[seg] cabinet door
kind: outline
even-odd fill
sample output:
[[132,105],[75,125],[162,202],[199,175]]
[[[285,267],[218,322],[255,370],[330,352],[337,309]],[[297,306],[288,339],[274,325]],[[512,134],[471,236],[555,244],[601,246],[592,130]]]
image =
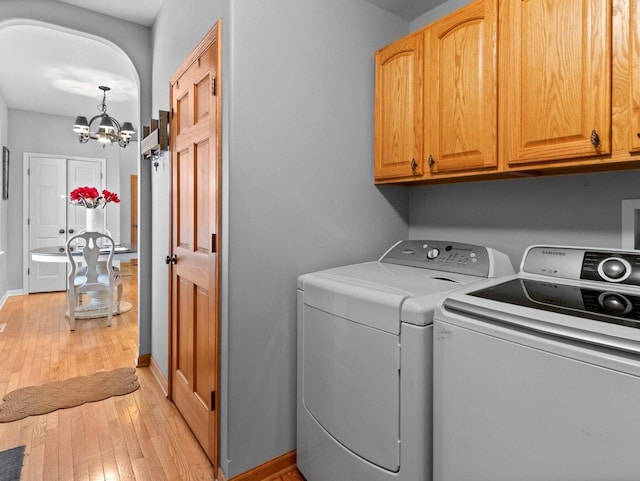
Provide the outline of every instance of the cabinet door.
[[424,141],[424,157],[427,161],[432,174],[477,170],[485,170],[497,168],[497,0],[479,0],[430,25],[425,34],[425,99],[426,107]]
[[375,101],[375,160],[374,177],[376,181],[406,177],[410,179],[423,174],[422,145],[423,93],[422,79],[423,57],[423,36],[421,32],[404,38],[380,50],[375,54],[376,70]]
[[500,153],[508,168],[523,169],[528,163],[537,168],[555,160],[600,156],[610,152],[611,122],[611,0],[529,0],[523,1],[501,0],[500,5],[499,62],[499,133]]

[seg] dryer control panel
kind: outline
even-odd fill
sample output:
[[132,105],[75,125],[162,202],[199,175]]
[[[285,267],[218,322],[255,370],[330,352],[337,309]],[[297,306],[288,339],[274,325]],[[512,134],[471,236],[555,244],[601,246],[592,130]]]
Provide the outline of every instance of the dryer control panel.
[[472,275],[482,277],[493,277],[495,256],[490,254],[496,252],[486,247],[463,243],[433,240],[404,240],[392,247],[379,261],[384,262],[449,272]]

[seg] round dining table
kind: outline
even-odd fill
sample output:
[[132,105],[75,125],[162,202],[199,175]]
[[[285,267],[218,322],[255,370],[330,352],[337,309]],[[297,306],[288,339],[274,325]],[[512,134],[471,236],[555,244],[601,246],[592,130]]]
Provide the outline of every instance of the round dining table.
[[[93,293],[89,291],[88,295],[91,300],[87,303],[76,306],[75,315],[77,319],[99,318],[107,316],[107,291],[102,291]],[[62,263],[68,263],[69,261],[65,246],[49,246],[34,249],[30,251],[31,259],[37,262]],[[137,244],[123,244],[116,246],[113,258],[114,261],[129,261],[138,257]],[[130,311],[133,307],[131,302],[122,301],[114,304],[113,315],[118,315],[122,313]],[[108,252],[105,248],[105,253],[100,256],[99,261],[106,261],[108,257]],[[72,252],[72,255],[81,257],[81,251]],[[68,310],[64,314],[68,316]]]

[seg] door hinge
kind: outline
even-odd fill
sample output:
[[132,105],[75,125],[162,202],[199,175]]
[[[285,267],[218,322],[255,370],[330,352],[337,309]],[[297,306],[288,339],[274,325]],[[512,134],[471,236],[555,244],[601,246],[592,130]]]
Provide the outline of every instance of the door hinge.
[[212,77],[211,80],[211,92],[212,96],[216,96],[217,95],[216,88],[216,77]]
[[215,409],[215,391],[212,391],[211,394],[211,411],[214,411]]
[[212,253],[216,253],[217,249],[216,248],[216,235],[217,234],[213,233],[211,235],[211,251]]

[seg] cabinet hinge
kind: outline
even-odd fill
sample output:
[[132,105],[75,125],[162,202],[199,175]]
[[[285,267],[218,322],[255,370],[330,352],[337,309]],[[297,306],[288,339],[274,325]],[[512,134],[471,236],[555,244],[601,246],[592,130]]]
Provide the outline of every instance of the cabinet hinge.
[[211,92],[212,96],[216,96],[217,95],[216,88],[216,82],[217,78],[216,77],[212,77],[211,80]]
[[214,411],[215,409],[215,391],[212,391],[211,394],[211,411]]
[[27,268],[27,275],[30,275],[30,268]]
[[30,168],[28,168],[27,170],[27,174],[29,177],[30,173]]
[[27,226],[31,225],[30,224],[30,218],[27,218]]

